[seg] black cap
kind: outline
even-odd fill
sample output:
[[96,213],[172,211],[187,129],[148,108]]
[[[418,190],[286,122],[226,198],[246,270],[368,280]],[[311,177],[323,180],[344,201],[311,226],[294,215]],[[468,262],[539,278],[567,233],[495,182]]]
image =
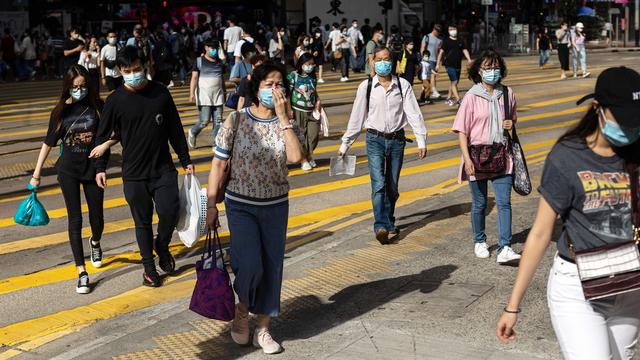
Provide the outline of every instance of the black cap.
[[587,95],[577,102],[578,105],[588,99],[593,98],[603,107],[608,108],[613,114],[617,123],[623,127],[633,129],[640,128],[640,74],[634,70],[626,67],[621,66],[607,69],[602,72],[598,77],[595,88],[595,93]]

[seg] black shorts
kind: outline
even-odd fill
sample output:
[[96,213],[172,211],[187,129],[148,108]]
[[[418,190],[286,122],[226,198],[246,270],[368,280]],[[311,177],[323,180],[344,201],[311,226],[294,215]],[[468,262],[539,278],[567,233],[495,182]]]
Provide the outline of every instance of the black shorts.
[[325,61],[324,58],[324,54],[319,54],[319,55],[314,57],[315,64],[318,65],[324,65]]

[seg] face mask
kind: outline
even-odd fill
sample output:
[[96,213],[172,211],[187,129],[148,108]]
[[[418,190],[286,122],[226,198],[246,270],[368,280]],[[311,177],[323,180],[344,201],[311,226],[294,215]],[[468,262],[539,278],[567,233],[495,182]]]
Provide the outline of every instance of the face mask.
[[407,50],[411,51],[412,49],[413,51],[414,45],[412,44],[408,45],[407,46]]
[[347,36],[347,32],[345,31],[346,32],[342,32],[343,37],[344,36]]
[[358,24],[353,24],[353,26],[352,24],[353,28],[357,28],[358,26]]
[[315,34],[316,38],[320,38],[321,37],[321,33],[317,33]]
[[640,137],[640,130],[637,129],[633,131],[624,130],[617,124],[612,121],[606,119],[604,112],[600,107],[600,113],[604,122],[604,126],[600,128],[602,132],[609,142],[615,147],[623,147],[635,143]]
[[302,68],[303,71],[308,74],[312,73],[314,71],[315,65],[303,65]]
[[283,36],[285,35],[285,32],[281,31],[283,32],[280,32],[280,35]]
[[425,57],[424,55],[422,59],[424,62],[428,62],[429,60],[429,56],[425,55]]
[[136,88],[143,84],[146,78],[144,72],[144,71],[134,73],[130,74],[123,74],[123,79],[125,84],[129,86],[129,87]]
[[486,84],[493,85],[497,83],[500,79],[501,77],[501,73],[500,69],[491,69],[489,70],[482,70],[482,81],[486,83]]
[[390,61],[386,61],[382,60],[375,63],[374,67],[375,73],[381,76],[386,76],[390,74],[392,69],[392,64]]
[[275,106],[273,98],[272,88],[260,88],[259,91],[258,98],[259,96],[259,101],[268,108],[273,109],[275,108]]
[[218,54],[218,50],[214,48],[208,50],[208,55],[211,57],[216,58]]
[[309,41],[305,41],[307,40],[303,41],[303,46],[308,46],[309,45]]
[[456,36],[457,38],[457,30],[450,30],[449,33],[450,36],[455,38]]
[[88,89],[85,87],[78,89],[70,89],[70,95],[75,101],[79,101],[83,99],[87,94],[88,93]]
[[109,38],[108,41],[109,44],[112,45],[116,45],[117,41],[117,38]]

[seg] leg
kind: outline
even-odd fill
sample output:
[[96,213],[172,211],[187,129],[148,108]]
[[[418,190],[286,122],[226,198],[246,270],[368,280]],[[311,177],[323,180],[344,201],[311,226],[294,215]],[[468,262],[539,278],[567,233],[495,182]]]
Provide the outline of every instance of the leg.
[[580,53],[580,60],[582,72],[583,76],[587,74],[587,69],[586,52],[586,48],[583,46],[582,46],[579,53]]
[[217,106],[213,106],[213,114],[212,118],[213,122],[212,137],[212,146],[216,146],[216,142],[215,140],[223,120],[222,118],[223,116],[223,108],[222,104]]
[[199,118],[190,131],[193,136],[197,137],[202,130],[209,124],[211,118],[212,106],[198,106],[199,114]]
[[89,182],[84,182],[83,185],[84,192],[89,212],[89,217],[92,233],[92,240],[97,243],[100,241],[104,228],[104,219],[103,208],[104,190],[99,187],[94,180]]
[[513,181],[512,175],[508,175],[492,179],[492,183],[498,211],[498,216],[499,252],[505,246],[510,246],[512,239],[512,225],[511,192]]
[[153,250],[153,237],[152,226],[153,204],[148,182],[144,181],[125,181],[123,187],[125,198],[129,206],[135,225],[136,237],[145,271],[155,269]]
[[472,224],[473,238],[475,243],[484,243],[487,239],[485,231],[485,214],[487,203],[487,180],[478,180],[476,181],[469,181],[472,197],[471,220]]
[[157,241],[155,245],[155,250],[158,255],[163,255],[169,253],[169,245],[178,220],[178,207],[175,205],[179,203],[179,192],[177,178],[177,173],[174,171],[163,174],[159,179],[154,179],[151,183],[151,194],[155,203],[156,211],[158,215],[157,236]]
[[607,319],[607,325],[609,329],[609,342],[613,352],[613,359],[629,360],[634,358],[637,344],[640,326],[640,303],[637,299],[637,294],[631,293],[616,296],[615,306],[612,312]]
[[576,50],[575,47],[572,46],[571,50],[572,56],[573,69],[574,77],[577,73],[578,67],[578,60],[579,54]]
[[381,229],[391,230],[391,225],[388,221],[389,217],[385,207],[386,192],[385,179],[385,152],[384,139],[368,133],[366,133],[366,144],[369,170],[371,179],[372,195],[372,201],[374,216],[374,231]]
[[75,263],[78,268],[79,272],[84,271],[85,264],[82,239],[81,234],[82,222],[82,218],[80,194],[80,182],[76,179],[70,176],[62,174],[58,174],[58,179],[62,192],[67,210],[68,224],[68,231],[69,239]]
[[319,65],[318,68],[318,80],[323,79],[323,65]]
[[320,129],[320,121],[316,121],[316,120],[312,118],[310,112],[307,115],[307,134],[309,138],[306,142],[308,147],[308,157],[310,160],[314,151],[317,146],[319,141]]
[[343,78],[346,77],[348,77],[348,67],[347,54],[345,50],[343,49],[340,51],[342,52],[341,67],[341,74]]
[[[456,80],[452,82],[452,87],[453,97],[458,101],[461,99],[459,95],[458,88],[458,84],[459,80],[457,80],[458,78]],[[458,69],[458,73],[459,75],[459,71]]]
[[309,136],[307,127],[309,118],[306,113],[297,110],[293,110],[295,119],[300,129],[300,132],[304,135],[304,140],[301,145],[302,145],[303,152],[306,157],[308,157],[310,153],[309,152]]
[[400,140],[386,140],[387,146],[385,179],[386,187],[386,191],[385,208],[387,209],[388,217],[388,221],[391,226],[391,230],[395,230],[395,207],[397,200],[399,197],[399,179],[403,161],[404,150],[406,143]]

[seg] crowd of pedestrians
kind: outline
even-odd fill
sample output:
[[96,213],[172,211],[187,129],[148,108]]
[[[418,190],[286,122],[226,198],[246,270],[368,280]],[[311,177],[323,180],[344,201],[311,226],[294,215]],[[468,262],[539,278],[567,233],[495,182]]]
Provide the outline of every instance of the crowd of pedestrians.
[[[86,294],[92,290],[85,264],[82,234],[81,186],[90,212],[90,261],[95,268],[102,265],[103,202],[111,146],[121,143],[123,188],[135,225],[135,235],[141,256],[143,284],[154,288],[163,284],[154,259],[165,274],[174,274],[177,265],[168,247],[178,220],[178,181],[170,146],[187,175],[196,172],[189,154],[202,130],[212,121],[213,158],[208,183],[207,224],[212,228],[219,226],[217,200],[223,197],[231,240],[231,266],[235,275],[233,287],[238,299],[231,329],[232,340],[241,346],[251,343],[270,355],[284,350],[269,332],[270,320],[279,315],[289,206],[288,163],[300,164],[308,172],[317,166],[312,154],[319,140],[322,105],[318,91],[325,63],[341,71],[341,81],[349,81],[350,70],[369,75],[359,83],[348,123],[337,155],[343,158],[364,129],[374,215],[373,237],[386,246],[399,231],[395,211],[406,144],[412,142],[403,128],[411,126],[421,160],[427,155],[427,131],[420,106],[439,98],[435,77],[443,68],[450,80],[446,104],[459,106],[451,129],[458,137],[462,158],[459,181],[468,181],[472,207],[470,217],[474,255],[482,260],[490,257],[485,222],[489,181],[493,186],[498,212],[498,264],[521,262],[513,294],[497,326],[497,334],[504,342],[511,340],[523,295],[549,243],[557,216],[565,225],[549,280],[549,307],[562,350],[568,359],[610,358],[614,354],[629,354],[640,326],[637,292],[599,300],[585,300],[577,273],[575,251],[632,240],[631,221],[601,222],[611,209],[602,199],[602,207],[585,209],[585,186],[597,176],[584,177],[584,171],[599,175],[597,182],[616,176],[615,187],[633,193],[629,176],[638,176],[636,169],[626,165],[638,163],[640,129],[638,121],[640,74],[625,68],[608,69],[599,77],[592,107],[579,124],[562,137],[551,152],[542,177],[540,208],[522,256],[512,249],[511,192],[515,170],[513,156],[505,147],[517,121],[517,95],[501,81],[509,74],[504,59],[493,49],[481,51],[473,62],[465,41],[459,37],[457,27],[435,25],[427,35],[406,38],[393,26],[388,37],[379,24],[358,26],[358,20],[333,24],[330,33],[316,22],[310,34],[299,34],[292,52],[286,53],[292,37],[284,28],[259,28],[254,32],[241,27],[232,16],[224,29],[208,26],[195,32],[185,26],[159,27],[154,33],[136,25],[130,38],[110,29],[104,37],[84,35],[72,28],[62,44],[63,87],[54,109],[30,185],[38,188],[43,165],[52,148],[59,146],[58,179],[67,208],[69,239],[78,274],[76,292]],[[570,50],[574,57],[574,75],[580,63],[583,77],[587,77],[584,28],[579,22],[572,31],[565,22],[556,33],[564,79]],[[190,71],[189,101],[197,105],[199,119],[185,136],[178,111],[168,88],[186,82]],[[25,55],[20,58],[17,75],[26,79],[36,75],[37,44],[27,32],[19,44]],[[464,58],[469,63],[467,75],[473,85],[463,98],[457,90]],[[541,68],[547,62],[552,45],[547,35],[538,34]],[[631,195],[615,208],[616,216],[631,217]],[[422,91],[418,99],[412,87],[416,75],[422,82]],[[99,95],[100,84],[112,91],[104,103]],[[258,317],[252,338],[248,321],[252,313]],[[226,91],[225,76],[236,85],[232,95]],[[155,237],[152,225],[154,207],[159,219]],[[479,154],[492,153],[491,161],[480,161]],[[6,31],[1,45],[10,44],[10,32]],[[233,108],[223,122],[223,107]],[[294,66],[289,73],[284,65]]]

